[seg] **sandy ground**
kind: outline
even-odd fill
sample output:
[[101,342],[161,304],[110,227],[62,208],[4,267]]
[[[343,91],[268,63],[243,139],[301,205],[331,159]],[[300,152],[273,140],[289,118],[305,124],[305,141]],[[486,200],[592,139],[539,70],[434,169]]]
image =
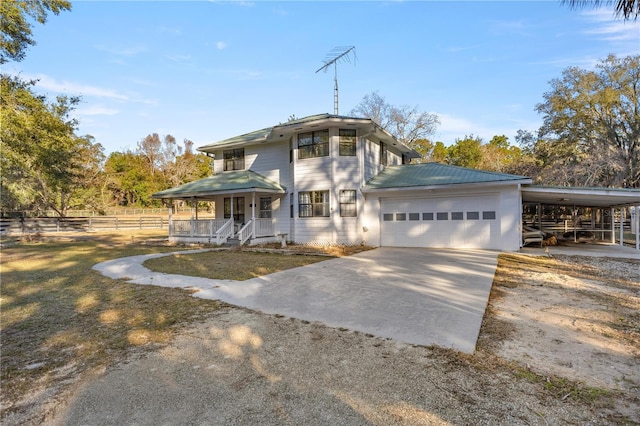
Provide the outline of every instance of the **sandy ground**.
[[[640,260],[600,258],[560,255],[554,258],[555,268],[543,267],[525,271],[511,271],[508,282],[494,282],[494,294],[490,304],[491,318],[508,329],[505,338],[496,344],[487,343],[498,356],[521,363],[539,373],[558,376],[581,382],[588,386],[623,392],[632,398],[628,401],[618,401],[616,408],[636,421],[640,421]],[[492,333],[485,333],[482,339],[485,343]]]
[[[72,386],[74,391],[61,395],[27,414],[4,419],[3,424],[138,424],[207,424],[314,425],[469,424],[540,425],[563,424],[632,424],[640,421],[640,349],[637,317],[640,313],[640,262],[631,260],[568,258],[557,259],[556,267],[542,266],[526,272],[515,269],[494,284],[494,292],[476,355],[464,355],[456,351],[405,344],[339,328],[231,307],[213,313],[210,319],[183,331],[170,345],[141,354]],[[558,382],[557,376],[612,392],[613,397],[586,401],[573,394],[557,393],[547,385]]]

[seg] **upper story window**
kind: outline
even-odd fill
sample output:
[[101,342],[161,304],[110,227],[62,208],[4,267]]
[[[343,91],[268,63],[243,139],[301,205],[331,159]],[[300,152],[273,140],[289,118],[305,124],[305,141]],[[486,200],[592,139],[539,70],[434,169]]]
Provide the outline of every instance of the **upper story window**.
[[298,134],[298,158],[302,159],[327,156],[329,155],[329,130],[318,131],[302,133]]
[[298,209],[299,213],[299,217],[329,217],[329,190],[325,191],[317,191],[299,192],[299,204]]
[[339,129],[339,156],[356,156],[356,129]]
[[384,166],[388,165],[387,164],[387,146],[385,143],[381,142],[380,143],[380,164]]
[[244,148],[239,149],[223,150],[224,171],[240,170],[244,170]]

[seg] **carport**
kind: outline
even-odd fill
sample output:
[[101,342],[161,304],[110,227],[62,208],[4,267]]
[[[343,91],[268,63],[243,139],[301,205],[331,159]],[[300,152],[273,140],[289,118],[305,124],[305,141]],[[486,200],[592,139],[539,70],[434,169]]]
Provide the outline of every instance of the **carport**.
[[[625,231],[629,231],[633,236],[630,242],[640,251],[640,189],[618,188],[559,187],[524,185],[521,190],[523,205],[523,225],[532,227],[553,235],[571,238],[575,242],[603,241],[623,245],[625,241]],[[631,239],[627,235],[626,242]]]

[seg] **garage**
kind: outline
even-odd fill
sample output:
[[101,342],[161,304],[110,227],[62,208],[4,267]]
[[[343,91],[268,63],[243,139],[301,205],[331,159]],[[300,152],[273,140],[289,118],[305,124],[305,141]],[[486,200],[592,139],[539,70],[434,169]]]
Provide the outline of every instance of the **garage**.
[[409,199],[405,198],[381,198],[381,246],[413,247],[502,249],[501,235],[500,198],[500,193],[486,193],[469,196],[449,196]]

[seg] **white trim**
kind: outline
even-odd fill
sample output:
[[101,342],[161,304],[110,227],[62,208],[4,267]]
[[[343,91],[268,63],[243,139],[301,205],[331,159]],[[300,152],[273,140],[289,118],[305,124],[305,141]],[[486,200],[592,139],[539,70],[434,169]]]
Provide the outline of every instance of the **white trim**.
[[377,189],[369,189],[365,186],[361,191],[366,194],[386,193],[395,192],[408,192],[419,191],[442,190],[458,190],[473,189],[481,187],[500,186],[519,185],[529,183],[531,179],[523,179],[519,180],[511,180],[484,182],[466,183],[441,185],[419,186],[398,187]]

